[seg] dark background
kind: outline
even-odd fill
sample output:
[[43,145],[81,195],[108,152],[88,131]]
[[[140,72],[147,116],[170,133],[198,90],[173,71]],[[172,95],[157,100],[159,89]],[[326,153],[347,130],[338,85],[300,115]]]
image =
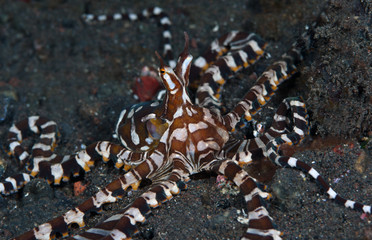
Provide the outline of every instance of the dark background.
[[[369,1],[332,0],[327,3],[321,0],[303,1],[259,1],[255,0],[223,1],[151,1],[76,1],[72,0],[36,1],[0,1],[0,136],[1,148],[0,169],[1,179],[19,171],[13,159],[6,155],[6,133],[12,123],[32,115],[46,116],[58,123],[62,135],[57,152],[63,154],[70,154],[97,140],[112,140],[112,133],[121,108],[135,103],[130,91],[131,85],[144,65],[157,66],[154,50],[159,50],[161,32],[153,19],[134,23],[124,21],[90,24],[83,23],[79,17],[86,11],[96,14],[111,14],[121,10],[137,12],[154,5],[164,8],[172,20],[173,46],[177,55],[184,45],[183,32],[187,32],[195,43],[191,53],[196,57],[216,38],[231,30],[255,32],[270,43],[267,51],[272,57],[257,64],[254,69],[258,74],[288,49],[308,24],[318,21],[311,49],[300,69],[302,73],[282,86],[267,108],[256,117],[264,123],[284,97],[302,96],[310,113],[311,135],[294,155],[318,169],[339,193],[348,198],[371,204],[372,183],[371,142],[372,131],[371,8]],[[268,204],[268,210],[286,239],[372,239],[371,219],[360,219],[361,213],[344,208],[329,200],[313,181],[294,170],[280,169],[269,183],[269,191],[275,196]],[[156,239],[238,239],[246,227],[237,221],[237,210],[244,208],[242,197],[223,193],[217,186],[215,177],[191,181],[188,190],[162,206],[142,225],[138,239],[148,238],[153,234]],[[33,180],[21,193],[10,196],[0,196],[0,238],[8,239],[61,214],[90,196],[122,173],[111,166],[100,164],[84,177],[83,184],[90,184],[82,195],[74,196],[72,183],[52,188],[42,180]],[[240,82],[247,81],[250,70],[243,72],[223,90],[223,101],[231,108],[251,85]],[[91,226],[123,207],[134,197],[105,207],[105,214],[92,217],[87,224]]]

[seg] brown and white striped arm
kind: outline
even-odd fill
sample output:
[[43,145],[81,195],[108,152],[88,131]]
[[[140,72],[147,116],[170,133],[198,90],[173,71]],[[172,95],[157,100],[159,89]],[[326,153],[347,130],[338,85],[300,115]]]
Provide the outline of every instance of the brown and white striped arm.
[[289,129],[293,126],[290,126],[291,121],[294,121],[294,114],[307,118],[306,112],[302,111],[300,112],[292,113],[290,104],[288,103],[290,99],[285,99],[279,106],[273,118],[273,122],[270,128],[258,137],[250,139],[237,139],[233,138],[228,141],[224,146],[219,157],[226,158],[233,160],[238,162],[240,166],[251,163],[253,161],[258,161],[265,157],[266,145],[272,140],[284,134],[289,132]]
[[24,185],[31,181],[32,177],[30,174],[24,173],[20,173],[7,178],[2,182],[0,182],[0,194],[7,195],[17,192],[20,188],[24,187]]
[[119,178],[115,180],[102,189],[92,197],[73,209],[70,210],[64,214],[25,233],[15,238],[16,240],[39,239],[48,239],[54,237],[57,233],[67,237],[68,233],[68,228],[72,223],[76,223],[81,227],[85,226],[84,220],[84,216],[88,213],[93,211],[96,212],[100,210],[103,204],[115,202],[119,199],[123,197],[128,187],[130,187],[134,190],[137,190],[142,179],[146,178],[159,168],[152,160],[143,162]]
[[96,161],[101,159],[105,162],[110,160],[114,161],[116,168],[120,168],[123,166],[126,171],[144,161],[147,153],[135,153],[122,147],[123,146],[106,141],[101,141],[90,145],[84,150],[82,150],[73,155],[68,155],[63,157],[59,157],[50,162],[42,162],[38,168],[39,171],[37,177],[46,179],[50,184],[53,183],[57,185],[60,184],[61,180],[65,181],[65,182],[69,180],[71,176],[79,176],[81,171],[89,172],[92,167],[94,166]]
[[266,71],[259,77],[254,85],[240,102],[236,105],[234,109],[227,114],[223,116],[223,121],[227,128],[233,131],[243,115],[247,121],[251,120],[253,115],[264,106],[274,93],[279,85],[297,72],[297,66],[302,60],[302,54],[308,48],[309,36],[304,34],[293,46],[288,52],[281,56],[281,60],[268,67]]
[[[98,142],[90,145],[85,149],[73,155],[59,156],[52,152],[55,145],[57,128],[55,122],[49,120],[38,116],[32,116],[13,125],[10,129],[8,137],[11,153],[14,154],[16,159],[23,160],[28,159],[28,168],[31,173],[21,173],[7,178],[2,182],[0,182],[0,193],[6,195],[16,192],[34,177],[42,178],[47,180],[49,184],[54,184],[59,185],[63,181],[68,181],[71,176],[78,176],[83,169],[87,173],[96,161],[102,159],[106,162],[111,158],[115,163],[115,167],[120,168],[124,166],[124,170],[126,171],[144,161],[147,156],[147,152],[134,152],[119,145],[104,141]],[[21,142],[28,130],[30,130],[35,133],[40,133],[39,140],[34,146],[31,154],[27,153],[21,145]],[[25,159],[23,156],[27,156]]]
[[7,141],[8,141],[10,151],[13,156],[19,161],[21,166],[28,164],[30,154],[20,145],[23,139],[27,134],[27,132],[31,132],[35,134],[40,134],[39,142],[34,145],[32,149],[32,155],[38,157],[42,161],[50,161],[53,157],[53,150],[56,144],[56,140],[58,133],[57,126],[55,122],[43,117],[35,116],[31,116],[13,125],[9,130]]
[[[58,132],[57,126],[55,122],[43,117],[35,116],[31,116],[15,124],[13,124],[9,130],[7,141],[9,145],[10,154],[12,154],[21,166],[27,165],[28,169],[32,169],[34,164],[38,166],[36,170],[31,172],[31,174],[25,173],[18,174],[7,178],[2,182],[0,184],[0,193],[5,195],[16,192],[32,179],[31,178],[38,174],[38,167],[41,162],[49,162],[55,160],[57,156],[53,153],[56,143]],[[40,134],[39,139],[33,146],[31,153],[27,152],[22,146],[21,144],[27,133]]]
[[151,212],[151,208],[155,208],[169,200],[175,195],[179,194],[180,190],[185,189],[185,185],[182,181],[178,180],[175,182],[171,180],[167,180],[155,185],[150,189],[144,193],[131,204],[126,207],[123,211],[107,219],[93,228],[89,229],[84,233],[71,237],[71,239],[81,240],[116,239],[129,239],[138,232],[136,224],[144,222],[146,218]]
[[301,170],[308,174],[319,183],[321,187],[325,190],[328,195],[330,199],[334,199],[338,203],[343,205],[348,208],[354,209],[366,213],[371,214],[371,206],[343,198],[333,190],[325,180],[319,173],[319,172],[304,162],[292,157],[283,156],[279,154],[279,150],[281,145],[286,144],[295,144],[301,141],[304,135],[308,133],[307,115],[305,105],[301,100],[294,98],[292,99],[285,99],[286,102],[289,106],[293,114],[293,130],[289,133],[284,134],[270,141],[266,146],[267,150],[267,154],[270,160],[277,165],[283,167],[287,167],[296,168]]
[[240,50],[249,45],[251,40],[257,39],[257,35],[253,33],[249,33],[238,31],[232,31],[227,33],[219,38],[214,40],[203,54],[197,58],[195,60],[191,67],[190,74],[190,84],[192,88],[197,88],[199,84],[199,81],[205,71],[210,66],[215,63],[216,60],[226,54],[230,54]]
[[255,179],[249,176],[247,172],[240,167],[236,162],[229,159],[219,161],[211,167],[211,170],[217,173],[226,176],[230,180],[234,182],[239,188],[244,197],[247,207],[249,220],[248,227],[242,238],[243,239],[270,240],[280,240],[282,233],[274,228],[274,224],[272,223],[272,219],[269,214],[265,207],[262,205],[263,199],[269,199],[271,196],[271,194],[262,191],[258,186]]
[[149,8],[145,8],[142,12],[138,13],[116,13],[112,15],[105,15],[83,14],[82,17],[83,20],[88,23],[96,21],[100,22],[116,20],[126,20],[132,22],[150,18],[155,18],[158,22],[162,29],[163,55],[164,58],[172,68],[176,66],[176,62],[174,59],[172,47],[171,43],[172,35],[170,29],[172,24],[167,13],[163,9],[159,7],[153,7]]
[[[225,84],[226,80],[230,78],[240,70],[248,67],[255,63],[263,54],[267,44],[255,34],[251,34],[243,40],[242,44],[236,44],[236,48],[237,50],[219,58],[211,65],[208,68],[204,73],[196,94],[196,103],[201,106],[217,109],[221,104],[219,100],[221,88]],[[239,50],[237,46],[243,47]]]

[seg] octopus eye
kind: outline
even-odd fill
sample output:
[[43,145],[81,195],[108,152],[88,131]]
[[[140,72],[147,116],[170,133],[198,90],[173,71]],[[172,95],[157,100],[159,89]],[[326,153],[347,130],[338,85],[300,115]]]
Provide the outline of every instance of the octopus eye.
[[165,73],[165,71],[162,67],[162,69],[160,69],[160,73],[163,74]]

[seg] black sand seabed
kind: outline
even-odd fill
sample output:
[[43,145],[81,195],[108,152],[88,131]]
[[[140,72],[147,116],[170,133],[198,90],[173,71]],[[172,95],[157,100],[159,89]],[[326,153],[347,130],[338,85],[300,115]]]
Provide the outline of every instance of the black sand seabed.
[[[1,179],[18,171],[15,163],[5,153],[5,142],[7,130],[13,122],[36,114],[50,117],[59,124],[62,135],[58,150],[62,154],[68,154],[79,150],[82,144],[88,144],[98,140],[111,140],[115,122],[122,108],[135,102],[130,93],[130,85],[144,65],[157,66],[154,51],[160,49],[159,30],[154,21],[145,21],[136,23],[116,22],[88,25],[80,21],[81,14],[87,9],[92,13],[102,14],[125,10],[139,11],[146,7],[158,5],[167,11],[173,23],[173,41],[176,54],[183,47],[183,32],[187,31],[197,44],[197,49],[191,49],[196,57],[215,38],[231,30],[254,31],[270,43],[267,50],[273,57],[260,62],[254,69],[258,73],[287,50],[306,25],[319,18],[312,47],[301,68],[302,73],[281,88],[266,109],[258,116],[263,122],[284,97],[303,96],[309,109],[312,130],[303,147],[296,152],[294,156],[315,166],[337,191],[346,197],[372,204],[371,149],[372,124],[371,17],[371,3],[367,1],[334,0],[327,3],[321,0],[305,1],[192,1],[183,2],[163,1],[124,1],[7,1],[1,0],[0,5],[0,111],[10,110],[5,121],[0,122],[1,169],[7,168]],[[272,180],[267,183],[275,198],[267,204],[268,210],[286,239],[372,239],[371,218],[361,219],[361,213],[346,209],[329,200],[313,181],[305,180],[298,170],[280,169]],[[215,177],[191,181],[188,190],[154,211],[150,218],[140,228],[140,234],[134,239],[186,239],[238,239],[246,227],[237,221],[237,211],[244,208],[242,197],[223,194],[217,186]],[[73,196],[71,183],[58,187],[51,187],[41,180],[34,180],[21,193],[10,196],[0,196],[0,239],[8,239],[61,214],[90,196],[122,173],[111,166],[99,163],[90,173],[86,174],[84,182],[89,184],[87,189],[81,196]],[[250,88],[240,82],[247,79],[248,71],[239,75],[223,92],[226,105],[230,107]],[[103,215],[96,216],[87,221],[90,227],[124,206],[139,193],[134,193],[131,197],[116,204],[106,206]],[[14,99],[6,108],[8,99]]]

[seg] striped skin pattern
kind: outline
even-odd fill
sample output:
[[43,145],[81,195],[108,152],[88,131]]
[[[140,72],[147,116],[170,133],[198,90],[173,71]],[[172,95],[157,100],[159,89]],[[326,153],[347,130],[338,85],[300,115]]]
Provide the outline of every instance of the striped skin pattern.
[[[266,42],[254,34],[249,34],[233,31],[217,40],[213,41],[210,48],[205,54],[205,58],[202,56],[195,60],[192,70],[193,76],[203,73],[197,91],[196,103],[204,107],[212,108],[217,112],[221,104],[219,101],[220,92],[227,79],[231,78],[236,72],[253,64],[263,55],[264,50],[266,47]],[[228,54],[221,56],[228,50]],[[211,62],[208,65],[207,60]],[[202,70],[206,69],[204,73]]]
[[[42,162],[47,163],[56,158],[57,156],[52,152],[56,143],[57,127],[56,123],[45,118],[36,116],[32,116],[27,119],[19,122],[11,127],[8,134],[8,139],[10,152],[15,156],[21,166],[28,165],[28,169],[32,174],[22,173],[8,178],[2,183],[0,183],[0,193],[7,194],[15,192],[25,184],[30,181],[31,177],[36,176],[39,172],[39,163]],[[40,141],[33,145],[31,155],[33,156],[32,165],[29,165],[30,155],[21,145],[22,138],[26,135],[26,129],[36,134],[40,134]]]
[[[62,215],[29,231],[14,239],[51,239],[58,233],[67,236],[69,224],[76,223],[81,227],[85,225],[84,218],[87,213],[100,210],[103,204],[115,202],[124,196],[128,188],[136,190],[143,179],[153,180],[151,187],[120,212],[78,235],[69,237],[72,239],[130,239],[138,230],[136,224],[144,221],[152,209],[171,199],[185,188],[191,174],[203,171],[211,171],[225,176],[237,185],[244,196],[249,216],[248,228],[241,239],[281,239],[282,233],[275,229],[268,211],[262,204],[264,199],[269,199],[271,195],[263,191],[261,185],[244,170],[241,166],[267,157],[279,166],[299,168],[317,180],[332,198],[348,207],[371,214],[371,207],[342,198],[328,185],[315,169],[294,158],[280,155],[280,147],[285,144],[298,144],[308,132],[307,116],[305,104],[298,98],[287,98],[279,105],[271,126],[266,132],[255,138],[247,140],[237,139],[230,135],[243,115],[249,122],[255,113],[261,109],[276,91],[279,85],[296,72],[296,67],[308,45],[308,35],[303,35],[279,61],[270,66],[266,70],[234,109],[223,115],[219,109],[219,91],[231,75],[242,68],[247,67],[261,56],[266,44],[255,35],[233,32],[217,40],[217,44],[212,44],[209,52],[214,55],[205,66],[197,63],[193,71],[192,57],[188,52],[188,36],[185,34],[186,41],[185,48],[179,57],[175,68],[166,66],[159,56],[160,63],[159,74],[165,87],[166,93],[163,100],[136,105],[122,111],[115,129],[122,146],[105,141],[95,143],[74,155],[57,159],[51,151],[55,141],[55,123],[38,117],[31,117],[22,123],[16,124],[11,128],[9,136],[12,151],[22,162],[29,158],[26,152],[18,147],[24,133],[28,129],[36,133],[41,132],[41,141],[49,140],[42,149],[47,153],[34,153],[33,158],[42,157],[44,161],[29,163],[35,176],[36,171],[52,182],[59,179],[68,180],[69,175],[78,174],[80,169],[88,170],[98,158],[107,161],[114,158],[116,168],[124,167],[125,174],[112,182],[81,204]],[[193,104],[188,94],[189,74],[194,71],[201,76],[197,99],[198,104]],[[18,183],[11,180],[10,185],[15,191]],[[66,169],[68,165],[74,170]]]
[[[167,124],[163,122],[160,118],[162,106],[160,101],[154,101],[145,103],[137,104],[128,109],[124,109],[120,115],[116,128],[116,133],[125,149],[119,145],[106,142],[101,142],[88,146],[86,150],[89,156],[101,155],[104,161],[107,161],[111,155],[116,161],[115,166],[120,169],[123,165],[125,170],[130,169],[132,165],[137,165],[146,158],[147,151],[156,147],[160,137],[163,133]],[[81,153],[74,156],[58,156],[49,151],[46,151],[50,158],[46,159],[42,156],[36,156],[37,152],[32,153],[34,161],[29,162],[28,170],[32,171],[32,175],[25,173],[20,174],[7,178],[4,183],[0,183],[0,193],[5,194],[15,192],[32,178],[37,175],[46,179],[49,183],[60,184],[61,180],[68,181],[71,175],[75,176],[79,175],[80,168],[87,172],[94,164],[90,157],[86,158],[84,154]],[[262,56],[266,43],[255,34],[249,34],[242,32],[233,31],[215,40],[203,56],[199,57],[191,67],[191,74],[195,76],[202,74],[209,64],[214,68],[218,66],[224,69],[228,68],[226,60],[219,60],[216,64],[212,64],[220,56],[229,51],[239,51],[239,58],[235,58],[240,65],[235,64],[234,71],[238,71],[242,66],[246,67],[251,65]],[[19,146],[19,150],[13,151],[14,144],[20,145],[22,136],[28,131],[39,132],[31,130],[35,128],[33,117],[18,123],[10,129],[11,134],[8,138],[10,149],[14,153],[16,158],[23,154],[22,158],[28,154],[24,149]],[[209,97],[214,98],[213,92],[217,92],[221,85],[208,78],[208,84],[213,86],[213,90],[207,92],[213,94]],[[109,19],[113,17],[95,17],[83,16],[91,20],[97,19]],[[223,74],[226,79],[234,72],[229,69],[229,75]],[[204,87],[201,87],[199,92],[203,92]],[[143,121],[133,121],[140,118]],[[191,81],[198,81],[195,77]],[[216,79],[221,82],[226,80]],[[156,10],[147,9],[150,12]],[[257,46],[263,47],[257,50]]]
[[173,59],[173,52],[171,44],[171,40],[172,36],[170,30],[171,22],[166,12],[162,8],[156,7],[151,7],[153,8],[148,8],[139,13],[118,13],[111,15],[102,15],[86,14],[82,15],[82,19],[87,23],[96,22],[123,20],[131,21],[132,22],[150,18],[155,18],[158,22],[158,23],[162,28],[163,56],[168,62],[169,66],[175,67],[176,63]]

